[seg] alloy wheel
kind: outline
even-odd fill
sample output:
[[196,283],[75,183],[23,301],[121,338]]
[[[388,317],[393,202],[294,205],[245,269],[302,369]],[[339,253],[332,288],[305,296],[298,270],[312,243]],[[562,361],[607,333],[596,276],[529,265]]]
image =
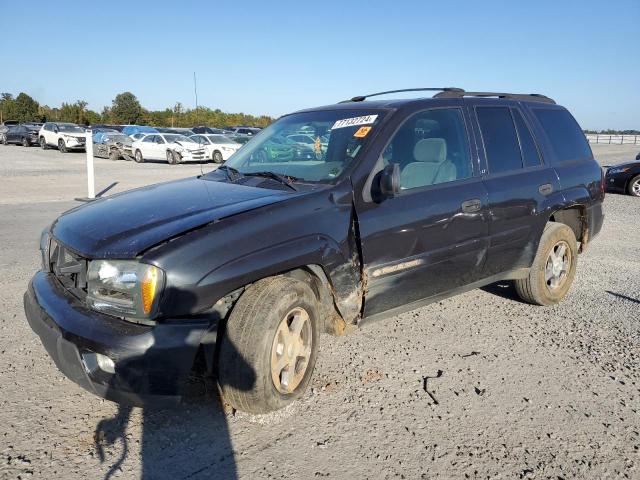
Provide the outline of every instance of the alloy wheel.
[[271,350],[271,373],[274,386],[281,394],[290,394],[300,385],[306,373],[312,350],[312,327],[309,315],[303,308],[297,307],[290,311],[281,321],[276,331]]
[[545,266],[545,278],[547,286],[552,291],[562,287],[567,279],[568,273],[571,267],[572,258],[572,254],[568,244],[563,240],[555,244],[549,253]]

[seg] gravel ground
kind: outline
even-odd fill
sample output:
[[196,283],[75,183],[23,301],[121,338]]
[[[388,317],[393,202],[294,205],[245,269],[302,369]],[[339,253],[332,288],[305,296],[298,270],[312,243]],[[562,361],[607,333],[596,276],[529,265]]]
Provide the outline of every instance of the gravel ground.
[[[374,324],[343,338],[324,337],[311,389],[302,400],[275,415],[255,416],[224,411],[214,396],[192,400],[181,408],[170,410],[124,408],[90,395],[60,374],[25,321],[21,296],[39,263],[37,243],[40,230],[87,192],[82,155],[0,146],[0,272],[0,479],[9,478],[326,478],[640,478],[640,257],[639,199],[609,193],[605,203],[606,221],[602,233],[580,259],[576,280],[566,300],[553,308],[534,307],[517,301],[511,288],[500,283]],[[97,159],[96,172],[98,190],[118,181],[113,191],[199,173],[200,165],[135,164]],[[603,165],[633,159],[640,147],[595,145],[593,149]]]

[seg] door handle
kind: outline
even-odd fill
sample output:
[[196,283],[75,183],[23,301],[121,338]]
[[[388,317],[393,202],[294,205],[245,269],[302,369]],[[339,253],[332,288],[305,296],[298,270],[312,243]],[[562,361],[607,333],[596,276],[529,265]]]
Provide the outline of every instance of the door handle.
[[553,192],[553,185],[549,183],[545,183],[547,184],[540,185],[538,191],[539,189],[539,193],[543,195],[548,195]]
[[481,200],[479,199],[472,199],[464,202],[461,205],[462,212],[467,213],[474,213],[480,211],[481,207]]

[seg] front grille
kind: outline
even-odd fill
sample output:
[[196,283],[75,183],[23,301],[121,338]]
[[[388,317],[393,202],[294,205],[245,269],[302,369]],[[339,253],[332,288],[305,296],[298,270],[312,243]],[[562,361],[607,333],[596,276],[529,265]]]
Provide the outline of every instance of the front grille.
[[77,297],[82,298],[86,297],[87,285],[87,273],[88,263],[86,259],[76,254],[59,242],[52,238],[49,248],[49,270],[62,285],[66,289]]

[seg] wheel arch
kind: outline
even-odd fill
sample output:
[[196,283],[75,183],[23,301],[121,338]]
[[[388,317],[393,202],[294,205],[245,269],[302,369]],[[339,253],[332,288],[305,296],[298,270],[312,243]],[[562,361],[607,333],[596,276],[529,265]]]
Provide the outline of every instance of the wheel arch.
[[585,250],[589,241],[589,227],[587,217],[587,210],[585,206],[581,205],[572,205],[558,209],[552,212],[548,220],[550,222],[555,222],[564,224],[571,228],[576,238],[580,244],[579,249],[580,254]]

